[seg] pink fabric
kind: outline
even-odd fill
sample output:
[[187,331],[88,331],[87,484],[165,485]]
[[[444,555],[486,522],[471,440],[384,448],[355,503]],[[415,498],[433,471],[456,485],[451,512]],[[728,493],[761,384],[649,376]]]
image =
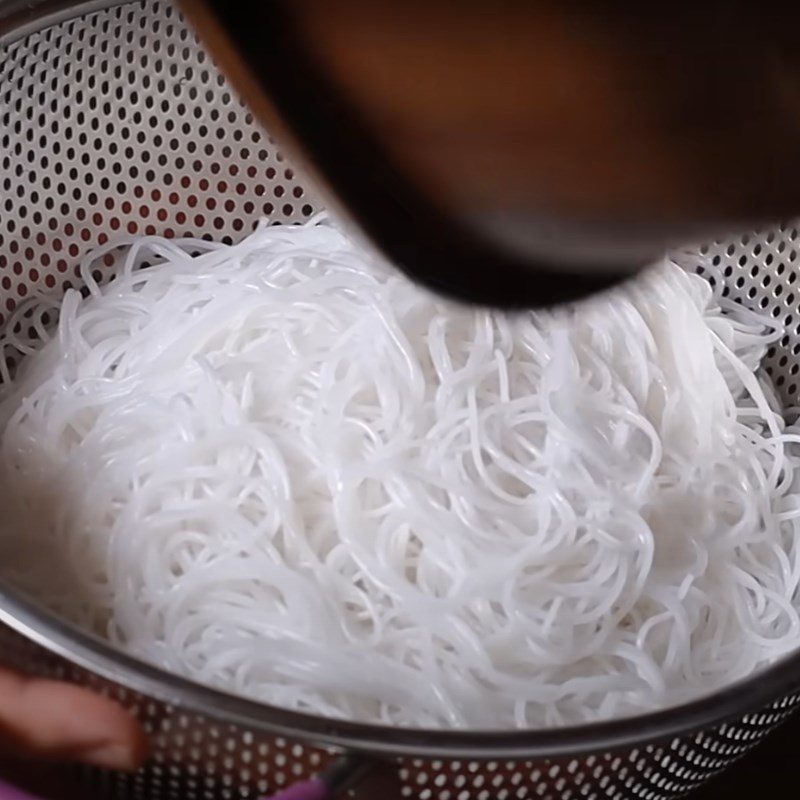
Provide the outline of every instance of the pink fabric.
[[3,781],[0,781],[0,800],[41,800],[41,799]]
[[[325,783],[317,778],[296,783],[280,791],[268,798],[264,798],[264,800],[329,800],[329,790]],[[18,800],[17,798],[6,798],[0,795],[0,800]],[[19,800],[26,800],[26,798],[20,798]]]

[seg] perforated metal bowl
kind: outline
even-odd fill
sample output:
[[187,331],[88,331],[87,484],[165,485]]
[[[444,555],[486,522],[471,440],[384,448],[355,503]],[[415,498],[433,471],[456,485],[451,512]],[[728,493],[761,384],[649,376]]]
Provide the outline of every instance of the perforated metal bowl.
[[[170,235],[206,235],[229,241],[243,237],[263,215],[282,223],[299,222],[319,209],[319,202],[238,99],[171,4],[144,0],[122,5],[95,2],[66,11],[59,8],[49,20],[0,33],[0,323],[34,287],[63,290],[74,284],[81,255],[120,232]],[[265,707],[192,684],[137,662],[68,627],[9,593],[0,592],[0,656],[11,665],[93,686],[118,698],[141,718],[151,735],[153,754],[149,765],[133,776],[86,770],[91,797],[200,799],[255,797],[318,771],[342,750],[373,754],[380,763],[355,791],[358,797],[401,797],[425,800],[521,800],[528,798],[675,798],[702,783],[748,751],[800,705],[800,657],[791,657],[754,679],[686,707],[614,723],[557,731],[499,734],[406,731],[335,722]],[[770,312],[787,330],[765,362],[786,405],[797,405],[800,362],[800,291],[797,287],[798,228],[788,225],[709,245],[705,250],[724,275],[727,291],[745,304]],[[34,3],[17,3],[23,22]]]

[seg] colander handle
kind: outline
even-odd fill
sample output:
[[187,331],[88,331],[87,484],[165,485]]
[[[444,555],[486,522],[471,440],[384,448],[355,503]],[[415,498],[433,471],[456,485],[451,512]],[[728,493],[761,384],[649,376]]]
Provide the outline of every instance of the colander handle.
[[[291,785],[268,798],[262,798],[262,800],[330,800],[338,794],[360,782],[373,767],[375,762],[365,757],[354,755],[343,755],[338,758],[326,769],[313,779],[300,781]],[[0,800],[18,800],[18,798],[6,798],[0,795]],[[26,797],[19,800],[28,800]]]

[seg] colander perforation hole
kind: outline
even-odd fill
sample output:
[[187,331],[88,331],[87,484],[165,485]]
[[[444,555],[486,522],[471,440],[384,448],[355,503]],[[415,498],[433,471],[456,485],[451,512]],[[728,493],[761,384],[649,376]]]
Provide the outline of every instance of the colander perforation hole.
[[[72,274],[82,255],[108,238],[124,235],[204,236],[234,242],[251,230],[263,214],[275,222],[299,222],[313,214],[320,204],[298,178],[207,56],[181,18],[169,4],[147,2],[127,5],[123,14],[112,8],[32,34],[7,47],[0,65],[0,96],[4,101],[0,122],[0,186],[4,187],[0,237],[0,272],[11,279],[0,308],[0,323],[33,288],[67,289],[71,282],[61,275]],[[202,212],[189,213],[189,197],[195,197]]]

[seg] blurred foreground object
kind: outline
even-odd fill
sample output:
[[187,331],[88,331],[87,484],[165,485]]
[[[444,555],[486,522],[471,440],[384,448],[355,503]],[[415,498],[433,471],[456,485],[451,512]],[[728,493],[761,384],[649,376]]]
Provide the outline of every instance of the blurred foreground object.
[[800,10],[781,10],[769,3],[716,2],[660,7],[630,2],[465,2],[461,0],[302,0],[236,4],[219,0],[184,0],[183,6],[224,69],[270,128],[277,131],[327,192],[330,203],[415,280],[465,300],[507,306],[543,305],[573,299],[615,282],[660,255],[667,246],[800,212],[800,66],[791,35]]

